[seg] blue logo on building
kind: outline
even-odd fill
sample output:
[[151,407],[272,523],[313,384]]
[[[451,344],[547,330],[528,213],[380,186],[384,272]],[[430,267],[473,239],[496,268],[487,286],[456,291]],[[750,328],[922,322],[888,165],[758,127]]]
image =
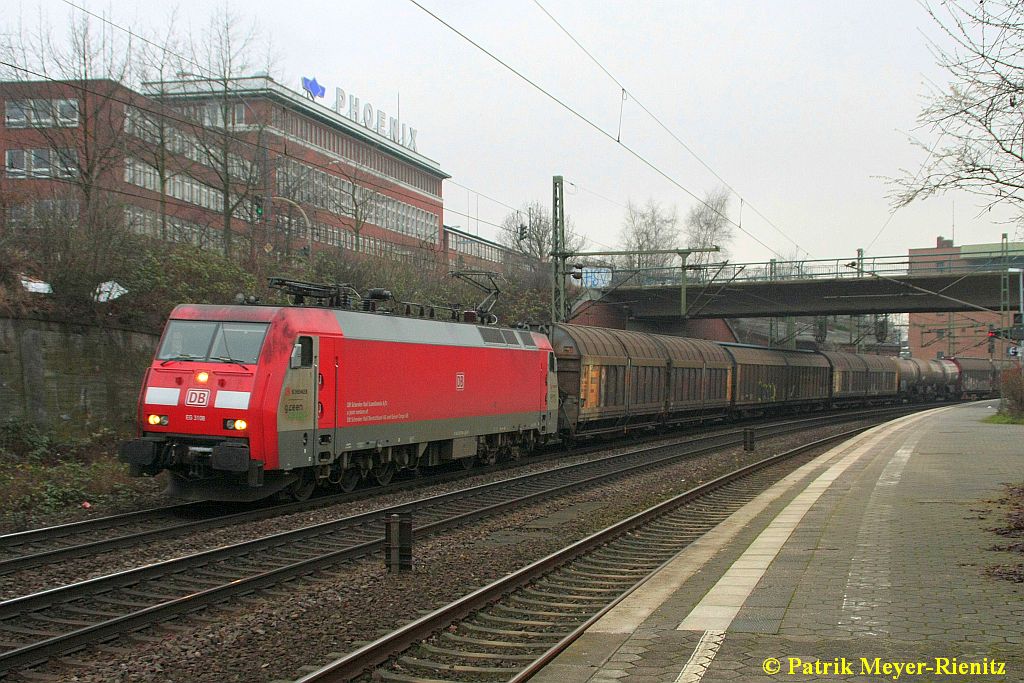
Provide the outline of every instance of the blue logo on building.
[[302,76],[301,82],[304,90],[310,99],[321,98],[325,97],[325,87],[321,85],[316,81],[315,77],[311,79]]

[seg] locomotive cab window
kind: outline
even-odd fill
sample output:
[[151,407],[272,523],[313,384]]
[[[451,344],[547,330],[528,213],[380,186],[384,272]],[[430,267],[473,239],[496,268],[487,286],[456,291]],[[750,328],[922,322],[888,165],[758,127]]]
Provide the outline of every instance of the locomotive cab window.
[[252,364],[257,362],[269,324],[263,323],[249,323],[185,320],[170,320],[157,355],[157,360],[165,361],[178,360]]

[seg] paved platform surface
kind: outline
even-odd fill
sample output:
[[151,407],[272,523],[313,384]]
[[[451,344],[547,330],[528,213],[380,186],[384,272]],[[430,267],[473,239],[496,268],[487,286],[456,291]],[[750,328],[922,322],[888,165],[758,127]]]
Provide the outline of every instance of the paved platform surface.
[[1001,520],[982,514],[1006,483],[1024,481],[1024,427],[983,424],[979,421],[994,412],[995,401],[936,409],[875,428],[817,458],[769,489],[677,556],[594,625],[587,633],[531,680],[539,683],[602,681],[705,683],[791,681],[902,681],[912,683],[1024,681],[1024,585],[986,576],[985,567],[1021,558],[990,548],[1003,540],[988,530]]

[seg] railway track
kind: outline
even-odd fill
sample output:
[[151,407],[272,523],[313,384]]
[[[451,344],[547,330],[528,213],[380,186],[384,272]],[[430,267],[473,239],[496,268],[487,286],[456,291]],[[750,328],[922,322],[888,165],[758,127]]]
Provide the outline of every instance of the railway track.
[[[426,498],[393,509],[370,512],[109,575],[9,600],[0,604],[0,673],[30,666],[54,656],[180,615],[377,551],[383,546],[382,515],[399,511],[412,511],[417,535],[433,534],[550,496],[598,484],[743,442],[743,430],[735,430],[678,443],[638,448],[630,452]],[[869,413],[878,419],[911,410],[901,408],[807,418],[757,429],[760,438],[803,430],[846,419],[864,419]]]
[[[349,493],[323,495],[308,501],[270,505],[258,504],[189,503],[145,510],[15,533],[0,535],[0,576],[32,568],[134,547],[146,543],[204,531],[358,501],[381,493],[384,489],[375,487]],[[392,493],[448,482],[465,477],[464,472],[442,472],[431,476],[393,483],[386,491]],[[502,463],[481,471],[492,472],[514,467],[517,463]],[[596,450],[609,448],[609,443],[596,447],[587,447],[572,454],[581,455]],[[838,413],[844,419],[854,419],[858,415],[869,414],[874,411],[852,412]],[[771,422],[753,427],[760,430],[773,427]],[[561,452],[546,457],[551,458],[565,457]],[[531,458],[530,463],[543,462],[543,458]],[[826,416],[816,416],[811,420],[821,420]]]
[[852,436],[870,427],[856,428],[753,463],[657,505],[594,534],[427,615],[299,679],[296,683],[330,683],[362,680],[405,682],[448,681],[525,681],[572,642],[652,572],[802,462],[798,456]]

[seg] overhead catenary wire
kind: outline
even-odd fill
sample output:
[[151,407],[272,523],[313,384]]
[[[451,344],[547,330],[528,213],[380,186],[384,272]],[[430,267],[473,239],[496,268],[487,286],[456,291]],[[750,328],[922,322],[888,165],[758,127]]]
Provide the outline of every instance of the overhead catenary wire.
[[[196,67],[217,80],[221,80],[221,77],[194,60],[136,33],[130,29],[69,0],[61,0],[67,5],[98,20],[126,33],[131,37],[136,37],[141,41],[178,58]],[[724,220],[734,225],[741,231],[760,245],[778,256],[782,255],[751,233],[706,203],[699,197],[641,155],[633,149],[617,140],[617,142],[632,155],[698,202],[710,208]],[[472,40],[415,1],[410,0],[418,7],[491,57],[593,127],[610,139],[611,135],[594,123],[549,93]],[[449,212],[501,229],[501,225],[489,221],[481,220],[474,216],[445,208]],[[477,192],[461,183],[453,183],[470,191]],[[627,92],[623,87],[623,100]],[[506,206],[503,202],[497,202]],[[493,201],[498,201],[489,197]]]
[[409,0],[409,2],[509,71],[562,108],[608,139],[621,147],[636,159],[696,201],[708,208],[725,221],[738,229],[758,244],[777,256],[784,259],[784,256],[766,243],[709,204],[669,174],[629,145],[615,139],[615,135],[607,131],[595,122],[506,62],[416,0]]
[[[560,22],[537,0],[533,0],[534,4],[602,71],[620,88],[621,96],[619,118],[619,131],[616,137],[616,141],[621,143],[622,107],[627,99],[631,100],[643,111],[663,130],[668,134],[688,153],[730,191],[743,201],[742,195],[734,188],[699,155],[655,114],[637,98],[635,92],[629,89],[617,78]],[[746,205],[756,214],[784,238],[809,257],[812,255],[747,200]]]

